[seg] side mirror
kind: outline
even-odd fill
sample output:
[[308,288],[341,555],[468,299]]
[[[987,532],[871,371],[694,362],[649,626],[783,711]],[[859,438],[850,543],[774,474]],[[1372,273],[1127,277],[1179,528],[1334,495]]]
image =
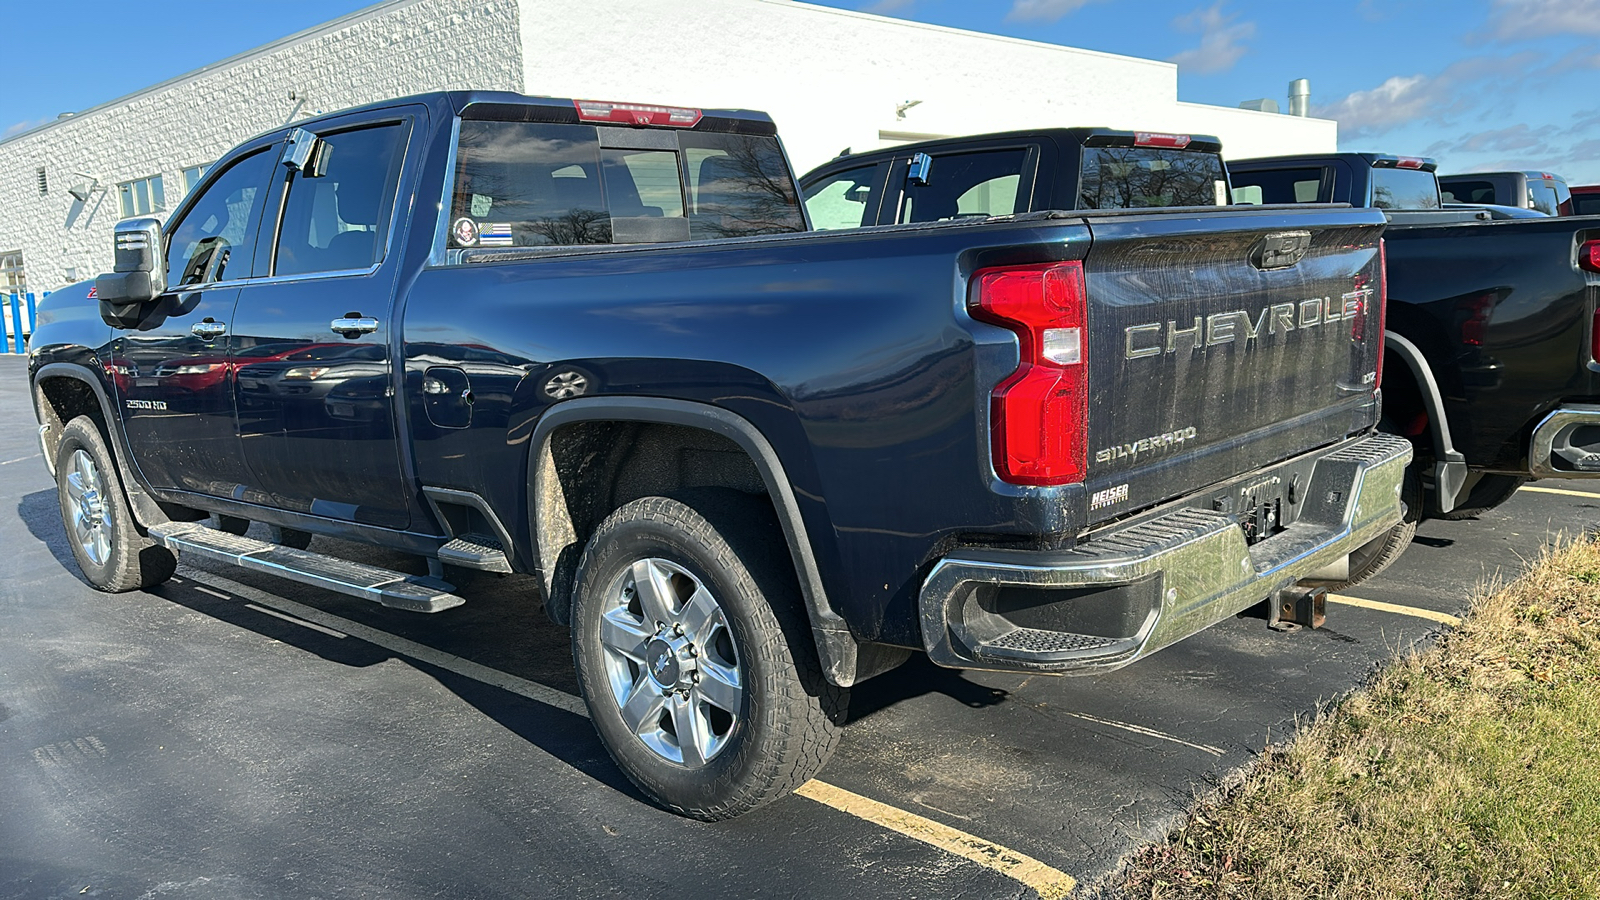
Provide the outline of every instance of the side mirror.
[[165,292],[165,265],[160,221],[152,216],[124,220],[115,226],[114,273],[100,275],[95,282],[96,295],[103,304],[126,306],[147,303]]

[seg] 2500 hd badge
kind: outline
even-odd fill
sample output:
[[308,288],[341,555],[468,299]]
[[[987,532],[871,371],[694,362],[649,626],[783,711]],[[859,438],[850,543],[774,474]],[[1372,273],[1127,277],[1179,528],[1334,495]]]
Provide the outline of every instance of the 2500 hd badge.
[[168,405],[166,401],[156,400],[147,400],[129,399],[125,401],[126,408],[138,410],[147,410],[164,411],[168,409]]

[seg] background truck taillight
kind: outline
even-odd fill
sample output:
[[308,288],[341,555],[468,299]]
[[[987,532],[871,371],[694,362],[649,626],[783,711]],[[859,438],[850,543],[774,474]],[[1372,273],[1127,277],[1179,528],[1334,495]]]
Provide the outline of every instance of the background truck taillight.
[[[1578,246],[1578,264],[1581,269],[1588,272],[1600,274],[1600,240],[1590,240]],[[1591,328],[1591,359],[1600,361],[1600,306],[1593,313]]]
[[1378,329],[1376,337],[1377,341],[1377,357],[1374,382],[1374,389],[1381,387],[1385,353],[1386,353],[1384,341],[1386,324],[1387,298],[1387,277],[1386,244],[1380,237],[1378,246],[1379,252],[1378,292],[1377,299],[1378,310],[1377,321]]
[[1086,471],[1087,424],[1086,293],[1081,262],[979,270],[973,277],[972,317],[1012,330],[1019,338],[1021,352],[1019,367],[993,390],[991,419],[994,463],[999,477],[1010,483],[1030,485],[1057,485],[1082,482]]

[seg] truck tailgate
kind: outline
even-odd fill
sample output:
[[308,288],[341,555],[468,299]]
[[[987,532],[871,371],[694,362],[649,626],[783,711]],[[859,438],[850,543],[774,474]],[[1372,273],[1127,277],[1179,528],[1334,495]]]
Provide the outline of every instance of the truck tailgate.
[[1087,483],[1091,523],[1108,520],[1340,439],[1376,421],[1375,372],[1382,346],[1380,237],[1385,223],[1380,213],[1337,208],[1308,216],[1304,207],[1295,212],[1266,209],[1233,213],[1087,216],[1093,240],[1084,264],[1088,299],[1089,435]]

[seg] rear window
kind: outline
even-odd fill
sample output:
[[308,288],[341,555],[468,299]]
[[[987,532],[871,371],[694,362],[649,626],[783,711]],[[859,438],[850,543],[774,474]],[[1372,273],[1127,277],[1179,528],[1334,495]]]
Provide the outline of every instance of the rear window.
[[1081,186],[1077,209],[1103,209],[1226,205],[1228,201],[1227,179],[1220,156],[1216,154],[1156,148],[1085,147],[1082,152]]
[[615,128],[584,125],[462,120],[457,153],[457,166],[449,220],[448,246],[455,248],[514,247],[638,243],[748,236],[805,230],[797,196],[780,147],[773,137]]
[[1575,215],[1600,215],[1600,194],[1573,194],[1572,201]]
[[1558,215],[1561,202],[1555,186],[1555,182],[1543,179],[1528,179],[1527,203],[1528,207],[1553,216]]
[[1313,203],[1327,200],[1320,192],[1323,176],[1323,169],[1319,167],[1293,169],[1279,169],[1232,173],[1234,203],[1255,205],[1268,204]]
[[1416,169],[1372,168],[1372,207],[1384,209],[1441,209],[1440,195],[1436,177],[1433,173]]
[[1445,202],[1472,204],[1496,204],[1494,184],[1487,181],[1454,181],[1447,185],[1440,183],[1440,190]]

